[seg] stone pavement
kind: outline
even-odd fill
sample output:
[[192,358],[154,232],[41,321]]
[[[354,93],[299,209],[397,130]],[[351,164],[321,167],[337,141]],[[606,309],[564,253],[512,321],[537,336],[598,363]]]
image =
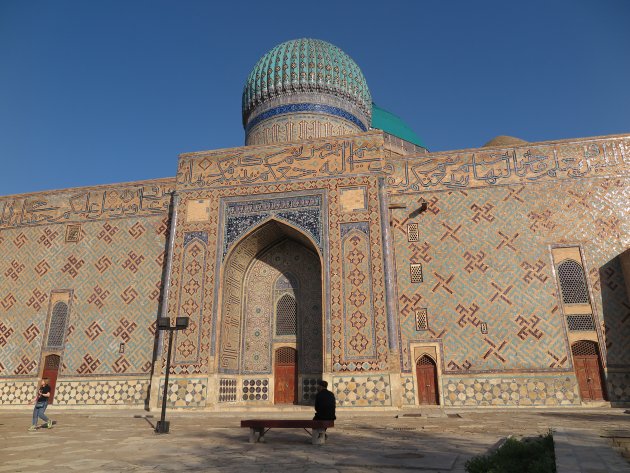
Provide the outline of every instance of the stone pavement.
[[612,449],[610,439],[602,438],[598,432],[588,429],[574,429],[561,427],[554,430],[554,448],[556,456],[557,473],[630,473],[630,464],[617,452]]
[[[41,429],[33,433],[28,432],[31,410],[0,410],[0,472],[165,472],[176,471],[317,473],[398,472],[410,469],[426,473],[445,472],[463,473],[465,462],[474,455],[485,453],[509,435],[533,436],[547,433],[552,428],[558,430],[563,440],[561,451],[572,457],[576,451],[564,447],[578,441],[590,442],[594,438],[601,440],[594,450],[609,458],[622,457],[611,448],[607,439],[599,439],[597,432],[608,430],[629,430],[630,416],[620,409],[600,408],[591,410],[579,409],[450,410],[432,409],[361,413],[339,410],[335,428],[330,430],[328,443],[323,446],[312,446],[309,435],[300,430],[273,430],[266,434],[266,444],[248,444],[248,430],[239,428],[239,420],[249,418],[309,418],[313,411],[307,408],[284,412],[236,412],[214,413],[197,411],[167,412],[167,419],[171,421],[171,433],[157,436],[152,427],[160,414],[136,410],[68,409],[51,406],[46,413],[57,422],[52,430]],[[558,470],[575,472],[624,471],[603,469],[597,470]],[[586,428],[596,437],[580,437]]]

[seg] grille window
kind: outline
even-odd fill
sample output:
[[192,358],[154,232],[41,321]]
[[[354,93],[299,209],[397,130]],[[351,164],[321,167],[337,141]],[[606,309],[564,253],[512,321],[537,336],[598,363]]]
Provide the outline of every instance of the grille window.
[[589,303],[586,281],[583,269],[581,265],[575,261],[571,260],[565,260],[558,267],[558,274],[560,282],[563,304],[584,304]]
[[295,298],[288,294],[286,294],[279,299],[276,308],[276,317],[277,315],[276,332],[276,336],[296,335],[297,329],[297,310]]
[[54,305],[50,325],[47,342],[48,348],[63,348],[64,338],[68,312],[68,307],[66,303],[62,302],[59,302]]
[[572,354],[577,356],[582,355],[598,355],[597,345],[595,342],[587,341],[579,341],[572,346]]
[[275,358],[276,358],[276,364],[285,364],[292,365],[296,364],[297,358],[297,353],[295,349],[288,347],[282,347],[277,350]]
[[567,315],[567,323],[570,331],[594,331],[595,329],[593,318],[589,313],[584,315]]
[[419,366],[426,365],[435,365],[435,362],[427,355],[423,355],[417,362],[418,367]]
[[60,357],[57,355],[50,355],[45,358],[45,369],[48,370],[55,370],[59,368],[60,364]]
[[422,308],[424,309],[416,310],[415,313],[416,327],[416,331],[424,331],[428,330],[428,319],[427,308]]
[[419,283],[423,282],[423,278],[422,265],[421,263],[411,263],[410,266],[410,274],[411,282],[414,283]]
[[419,238],[419,231],[418,224],[416,223],[411,223],[407,225],[407,233],[408,241],[411,242],[418,242]]

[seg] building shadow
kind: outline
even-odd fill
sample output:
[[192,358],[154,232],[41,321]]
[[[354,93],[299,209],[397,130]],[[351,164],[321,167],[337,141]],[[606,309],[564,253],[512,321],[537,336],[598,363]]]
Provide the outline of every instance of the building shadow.
[[599,268],[599,274],[601,297],[601,319],[606,346],[602,347],[600,351],[604,357],[605,383],[607,398],[613,407],[622,407],[630,405],[630,296],[630,249],[607,262]]

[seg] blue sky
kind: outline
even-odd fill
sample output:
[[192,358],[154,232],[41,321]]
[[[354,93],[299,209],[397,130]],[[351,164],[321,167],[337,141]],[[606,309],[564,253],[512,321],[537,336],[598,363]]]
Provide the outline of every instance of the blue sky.
[[178,153],[243,145],[244,138],[240,113],[242,86],[257,59],[278,43],[303,36],[327,40],[348,53],[362,68],[376,104],[402,117],[434,152],[480,146],[498,134],[508,134],[530,141],[539,141],[630,132],[630,2],[624,0],[522,1],[401,1],[235,2],[136,0],[0,0],[0,195],[174,176]]

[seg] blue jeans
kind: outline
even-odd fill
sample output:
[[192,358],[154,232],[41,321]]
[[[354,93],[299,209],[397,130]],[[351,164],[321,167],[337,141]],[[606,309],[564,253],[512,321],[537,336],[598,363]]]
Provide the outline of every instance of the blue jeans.
[[[47,407],[48,404],[45,400],[42,407],[34,407],[32,425],[36,426],[38,418],[40,418],[47,423],[50,419],[45,415],[45,411]],[[41,405],[41,403],[37,403],[36,402],[36,406],[39,404]]]

